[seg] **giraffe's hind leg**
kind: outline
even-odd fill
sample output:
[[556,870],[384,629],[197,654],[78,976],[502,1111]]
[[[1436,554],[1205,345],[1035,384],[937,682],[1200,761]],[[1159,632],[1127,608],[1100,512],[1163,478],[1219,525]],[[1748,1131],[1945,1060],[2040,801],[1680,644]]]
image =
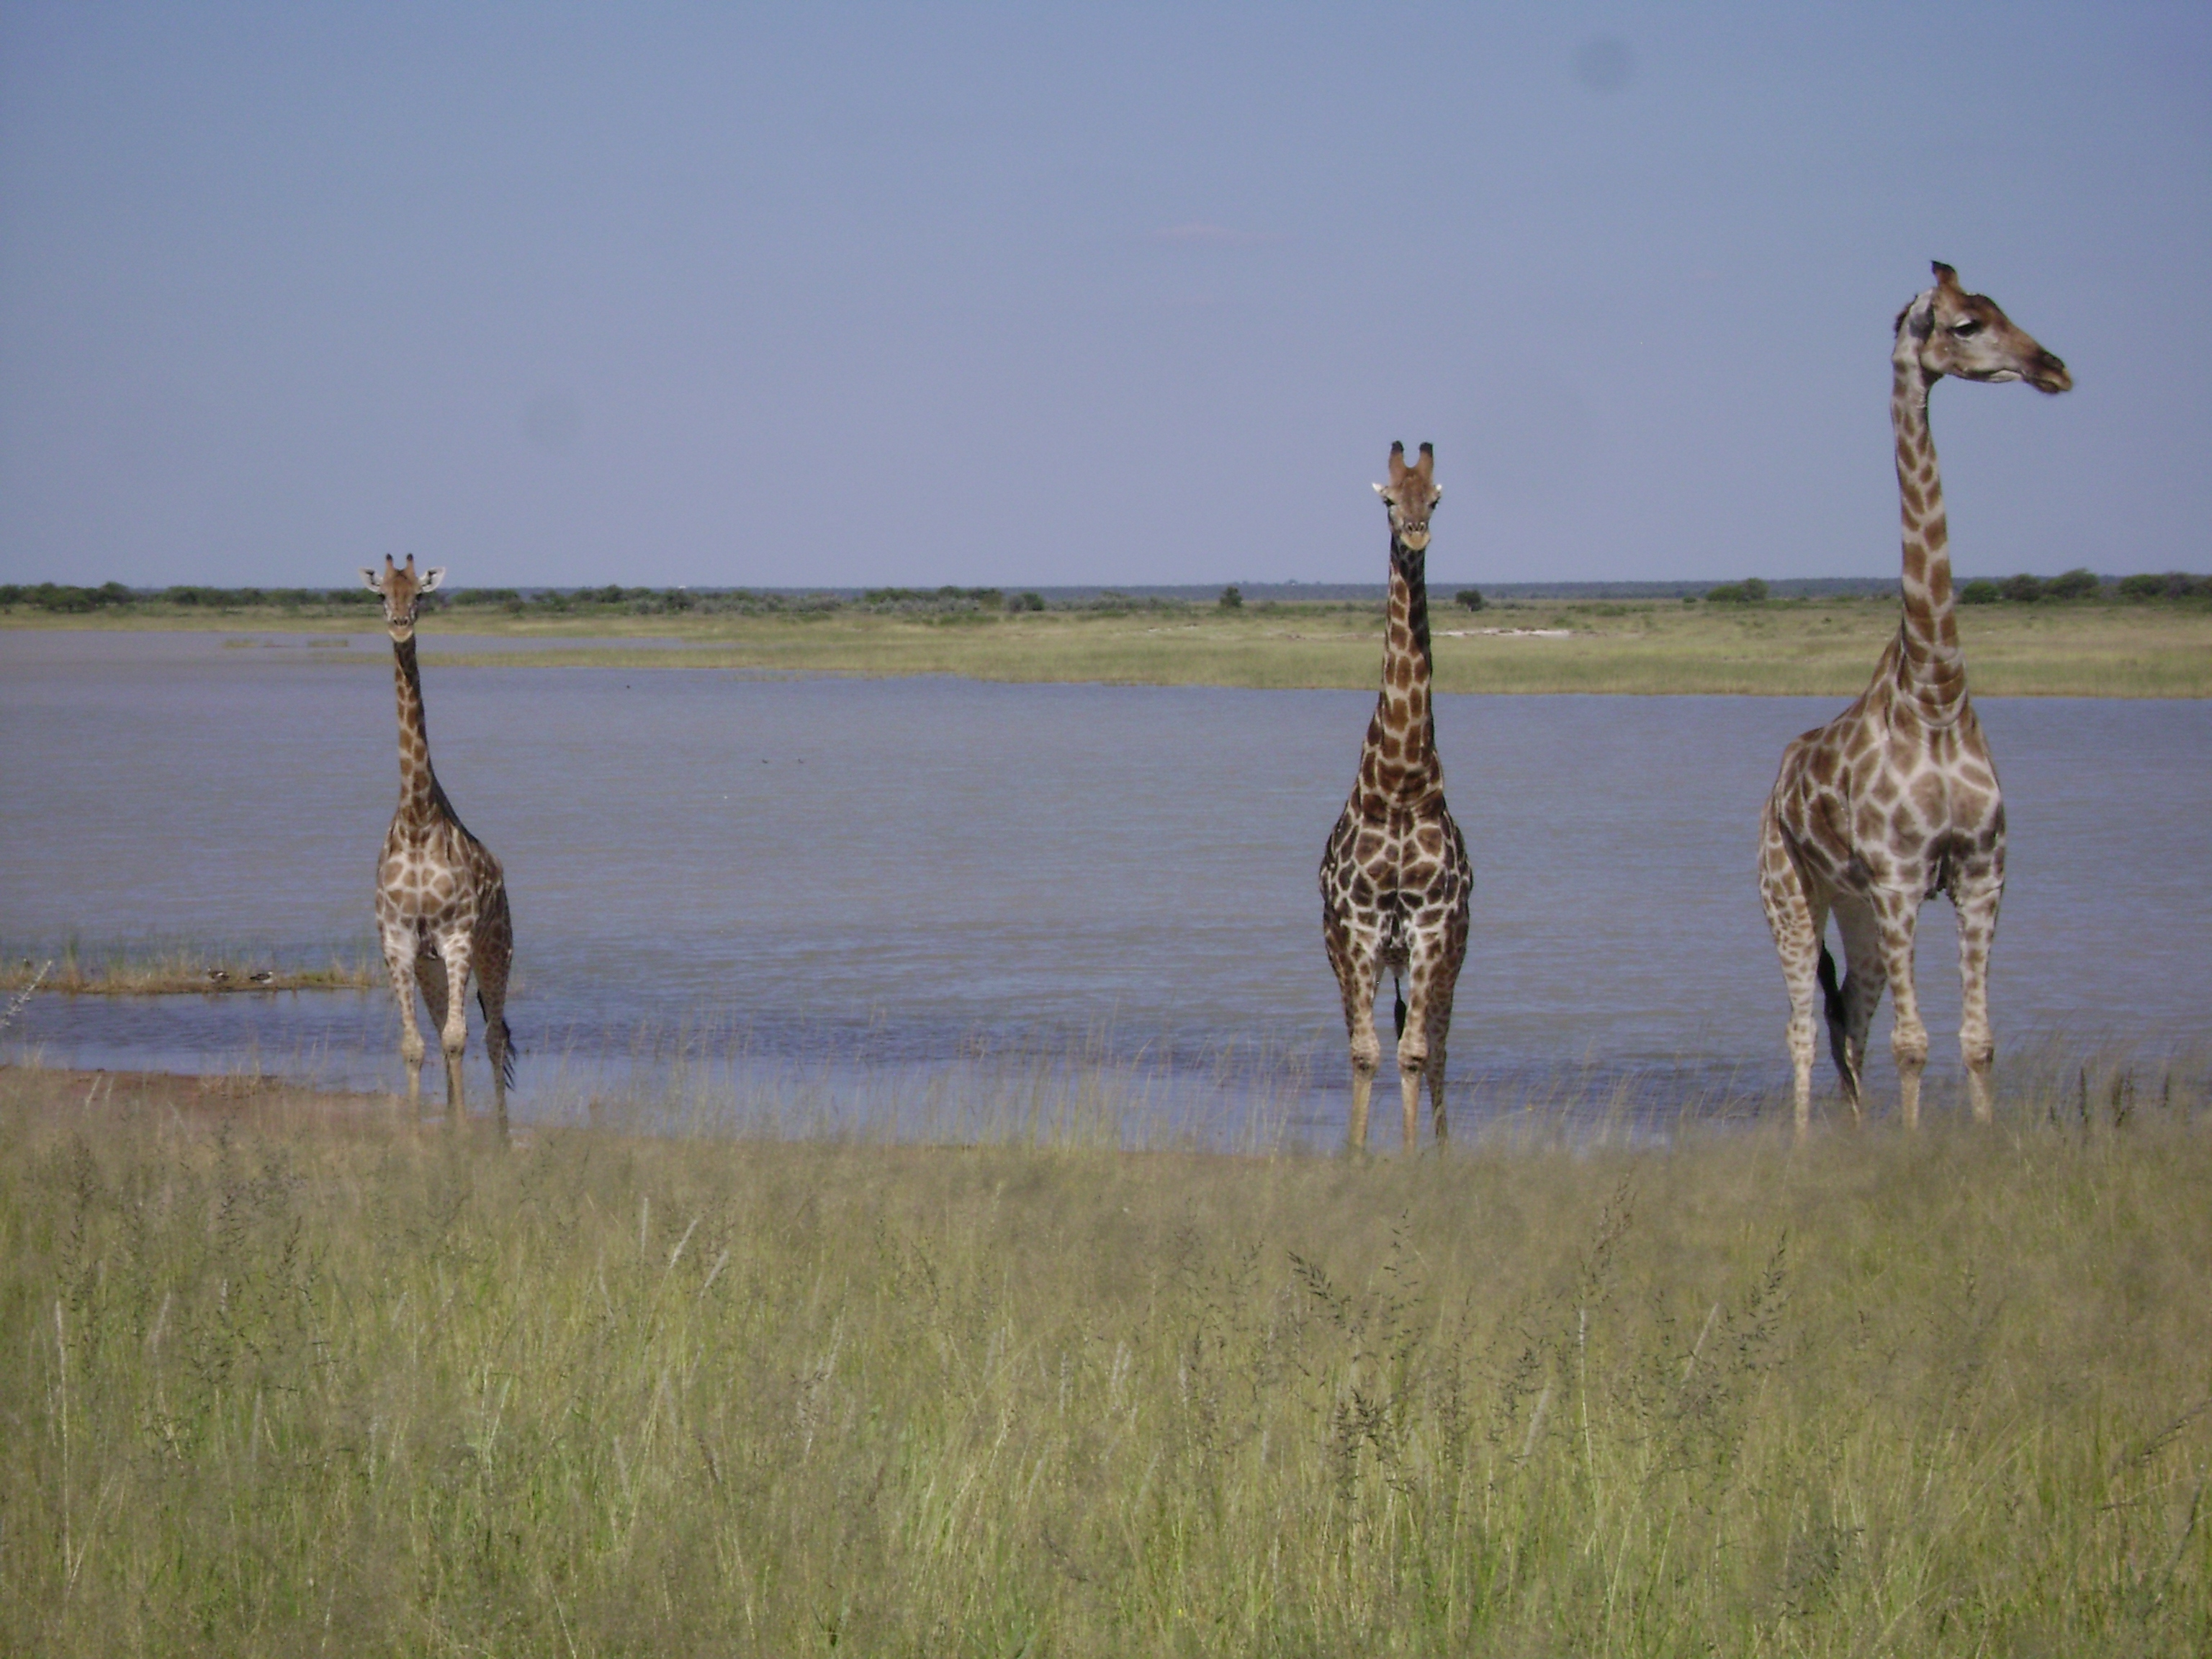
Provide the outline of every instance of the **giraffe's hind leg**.
[[442,933],[437,940],[446,980],[441,1031],[441,1043],[447,1073],[448,1115],[456,1125],[465,1116],[463,1067],[466,1034],[465,996],[472,965],[471,938],[467,933]]
[[1771,800],[1763,817],[1761,853],[1759,870],[1762,902],[1779,956],[1790,1009],[1785,1035],[1793,1069],[1793,1111],[1796,1133],[1802,1138],[1809,1132],[1811,1076],[1814,1054],[1814,1011],[1825,911],[1816,910],[1804,877],[1776,826]]
[[1864,899],[1845,893],[1836,899],[1835,915],[1844,948],[1845,971],[1838,995],[1843,1030],[1844,1052],[1838,1059],[1838,1069],[1845,1073],[1845,1089],[1856,1117],[1861,1114],[1869,1032],[1887,983],[1887,964],[1875,912]]
[[431,1014],[433,1024],[441,1028],[450,998],[447,969],[434,944],[426,939],[421,945],[415,961],[415,976]]
[[480,1006],[484,1017],[486,1049],[491,1064],[496,1120],[502,1139],[507,1130],[507,1092],[514,1079],[514,1053],[511,1034],[503,1012],[512,958],[512,928],[503,886],[495,892],[477,929],[476,967]]
[[1993,866],[1984,865],[1954,878],[1954,901],[1958,920],[1962,998],[1960,1042],[1975,1121],[1985,1123],[1994,1121],[1994,1099],[1991,1081],[1995,1042],[1989,1017],[1987,969],[2002,889],[2002,877]]
[[1873,919],[1879,933],[1879,951],[1889,984],[1893,1009],[1892,1050],[1899,1074],[1901,1114],[1907,1131],[1918,1126],[1921,1079],[1926,1066],[1928,1042],[1926,1030],[1918,1010],[1914,969],[1914,957],[1919,894],[1880,889],[1872,897]]
[[1340,988],[1348,1036],[1353,1096],[1346,1133],[1348,1148],[1356,1152],[1365,1149],[1371,1091],[1380,1062],[1381,1045],[1374,1024],[1373,1006],[1379,980],[1378,953],[1372,940],[1360,939],[1344,921],[1332,913],[1324,913],[1324,935],[1330,963]]
[[1454,938],[1431,986],[1428,1011],[1429,1050],[1425,1068],[1430,1094],[1434,1137],[1440,1149],[1448,1139],[1448,1115],[1445,1093],[1448,1041],[1457,978],[1463,964],[1467,928],[1463,921],[1457,926]]

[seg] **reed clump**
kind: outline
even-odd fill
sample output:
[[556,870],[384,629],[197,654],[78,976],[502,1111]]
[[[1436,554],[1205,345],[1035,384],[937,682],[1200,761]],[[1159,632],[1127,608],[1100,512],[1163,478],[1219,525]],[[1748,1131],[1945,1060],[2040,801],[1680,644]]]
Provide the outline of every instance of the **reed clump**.
[[1531,1139],[1418,1162],[665,1138],[542,1128],[507,1150],[354,1109],[196,1110],[122,1086],[85,1101],[39,1073],[0,1072],[0,1646],[15,1652],[940,1653],[2176,1653],[2212,1644],[2212,1536],[2203,1511],[2212,1437],[2212,1150],[2199,1093],[2084,1073],[2017,1103],[1996,1131],[1822,1133],[1802,1148],[1759,1128],[1636,1150]]
[[372,988],[386,982],[382,968],[365,953],[331,950],[324,962],[278,957],[274,951],[251,952],[210,945],[157,940],[90,946],[71,940],[53,950],[0,949],[0,992],[28,990],[69,994],[133,996]]

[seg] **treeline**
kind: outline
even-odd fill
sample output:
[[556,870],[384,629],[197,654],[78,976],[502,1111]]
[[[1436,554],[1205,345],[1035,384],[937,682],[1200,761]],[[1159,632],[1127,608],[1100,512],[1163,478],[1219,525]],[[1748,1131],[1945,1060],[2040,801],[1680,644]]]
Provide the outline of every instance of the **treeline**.
[[[2108,580],[2081,567],[2047,579],[2023,574],[2002,580],[1972,579],[1957,587],[1957,601],[1971,605],[2111,599],[2144,601],[2212,598],[2212,577],[2179,572],[2136,574]],[[1715,586],[1703,596],[1713,604],[1753,605],[1765,602],[1771,597],[1767,582],[1752,578]]]
[[[599,587],[524,590],[500,586],[441,590],[425,600],[429,610],[495,610],[514,616],[702,614],[804,615],[846,611],[951,618],[1070,609],[1112,614],[1189,610],[1189,600],[1107,591],[1081,600],[1048,602],[1036,591],[1009,592],[994,587],[871,588],[854,593],[760,592],[752,590],[628,587],[611,583]],[[222,588],[192,584],[138,589],[110,580],[96,586],[0,584],[0,611],[27,610],[53,613],[281,611],[295,613],[351,614],[374,611],[379,600],[366,586],[329,588]],[[2172,572],[2106,579],[2079,568],[2049,579],[2021,574],[2000,580],[1975,578],[1958,587],[1958,600],[1969,605],[2095,600],[2138,602],[2212,599],[2212,576]],[[1769,584],[1753,578],[1716,586],[1702,596],[1707,604],[1749,605],[1770,601]],[[1241,609],[1244,597],[1233,586],[1221,593],[1220,608]],[[1479,590],[1465,589],[1455,599],[1469,609],[1484,608]]]

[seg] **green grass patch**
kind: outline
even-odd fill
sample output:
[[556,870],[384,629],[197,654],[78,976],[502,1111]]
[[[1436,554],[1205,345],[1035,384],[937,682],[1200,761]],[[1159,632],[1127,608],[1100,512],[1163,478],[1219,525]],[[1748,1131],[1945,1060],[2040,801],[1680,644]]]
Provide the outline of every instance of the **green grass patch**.
[[0,1645],[20,1653],[945,1653],[2200,1654],[2212,1640],[2212,1535],[2202,1511],[2212,1447],[2212,1155],[2200,1085],[2055,1070],[1990,1132],[1687,1134],[1666,1150],[1528,1142],[1410,1162],[707,1139],[540,1128],[508,1150],[389,1119],[364,1102],[226,1103],[47,1073],[0,1073]]

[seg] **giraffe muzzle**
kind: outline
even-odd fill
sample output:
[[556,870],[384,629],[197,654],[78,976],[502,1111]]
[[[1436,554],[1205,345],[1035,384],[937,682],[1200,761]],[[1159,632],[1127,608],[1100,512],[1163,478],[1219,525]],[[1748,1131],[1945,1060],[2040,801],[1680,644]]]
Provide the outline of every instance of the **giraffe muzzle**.
[[2044,351],[2028,369],[2025,378],[2039,391],[2050,395],[2072,390],[2073,383],[2070,373],[2063,361],[2053,354]]

